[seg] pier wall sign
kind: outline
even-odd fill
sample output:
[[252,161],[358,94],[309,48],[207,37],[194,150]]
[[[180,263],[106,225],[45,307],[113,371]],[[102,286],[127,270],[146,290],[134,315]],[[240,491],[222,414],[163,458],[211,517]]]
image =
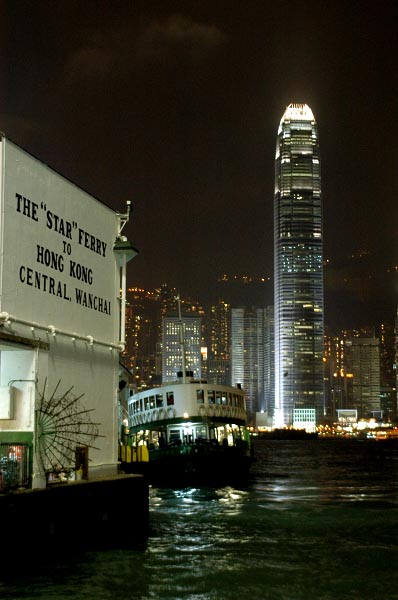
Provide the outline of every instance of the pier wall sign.
[[0,310],[29,321],[47,324],[82,335],[90,335],[113,343],[117,341],[118,305],[118,269],[112,248],[117,234],[117,222],[115,212],[8,140],[1,138],[1,213],[0,236],[1,245]]

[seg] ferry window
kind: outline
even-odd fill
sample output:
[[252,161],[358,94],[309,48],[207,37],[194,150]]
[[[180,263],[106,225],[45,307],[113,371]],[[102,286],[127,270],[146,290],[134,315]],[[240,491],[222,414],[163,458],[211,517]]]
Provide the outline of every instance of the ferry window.
[[139,411],[141,412],[143,409],[143,402],[142,397],[139,401]]
[[150,395],[149,400],[150,409],[153,409],[155,406],[155,397]]
[[227,403],[227,398],[225,394],[222,394],[222,398],[221,398],[223,406],[224,405],[228,404]]
[[199,404],[203,404],[204,402],[204,390],[202,389],[198,389],[197,391],[196,389],[197,403]]
[[149,410],[150,406],[149,405],[149,399],[150,398],[146,397],[144,399],[144,406],[145,410]]
[[160,394],[156,394],[156,407],[158,408],[163,407],[163,395],[161,392]]
[[228,402],[231,407],[233,404],[233,400],[232,393],[229,393],[229,402]]
[[167,404],[169,406],[174,405],[174,393],[172,392],[166,392]]
[[216,392],[216,404],[219,405],[221,404],[221,396],[222,396],[221,392],[217,391]]
[[169,442],[172,443],[176,443],[178,444],[181,440],[180,434],[180,430],[178,429],[171,429],[169,433]]
[[198,426],[196,427],[195,428],[195,439],[198,440],[203,439],[203,440],[207,438],[207,430],[206,426]]
[[208,390],[208,404],[215,404],[215,392],[212,390]]

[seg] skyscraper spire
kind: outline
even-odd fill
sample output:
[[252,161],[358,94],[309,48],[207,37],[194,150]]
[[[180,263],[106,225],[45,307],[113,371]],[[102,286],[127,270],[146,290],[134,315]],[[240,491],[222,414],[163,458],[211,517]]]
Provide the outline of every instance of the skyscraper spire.
[[292,103],[285,110],[278,129],[275,165],[274,225],[275,331],[275,426],[280,426],[319,421],[323,413],[323,302],[322,217],[320,162],[318,135],[315,118],[309,105]]

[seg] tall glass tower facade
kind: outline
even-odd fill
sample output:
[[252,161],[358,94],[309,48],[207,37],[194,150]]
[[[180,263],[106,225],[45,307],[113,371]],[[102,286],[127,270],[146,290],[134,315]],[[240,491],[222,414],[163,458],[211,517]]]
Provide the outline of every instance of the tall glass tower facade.
[[[162,384],[177,380],[177,373],[182,370],[181,325],[179,316],[167,315],[163,318],[162,327]],[[202,377],[201,354],[201,318],[196,316],[182,315],[182,322],[185,350],[186,370],[192,371],[194,379],[199,379]]]
[[240,383],[244,391],[249,423],[254,425],[255,419],[255,413],[261,410],[266,410],[268,415],[268,409],[270,405],[269,398],[265,398],[266,378],[268,366],[265,355],[268,349],[265,345],[268,309],[253,308],[237,308],[231,309],[231,384],[235,386]]
[[305,104],[290,104],[285,110],[278,129],[275,164],[274,226],[275,376],[275,412],[274,423],[276,427],[292,425],[300,421],[300,414],[305,416],[304,421],[311,415],[319,422],[323,415],[324,395],[323,370],[323,271],[321,181],[319,144],[316,121],[310,108]]

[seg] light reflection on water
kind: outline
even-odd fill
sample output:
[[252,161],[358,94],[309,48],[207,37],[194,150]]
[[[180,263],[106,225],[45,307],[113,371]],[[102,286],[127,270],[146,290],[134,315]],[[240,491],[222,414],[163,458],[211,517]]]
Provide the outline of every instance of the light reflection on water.
[[[397,534],[398,518],[397,447],[325,443],[315,444],[277,442],[259,445],[252,481],[247,489],[222,488],[217,490],[190,489],[177,491],[154,490],[154,499],[163,494],[163,508],[156,504],[154,527],[157,534],[149,539],[147,554],[152,576],[149,583],[148,597],[187,598],[309,598],[380,598],[380,580],[383,576],[391,582],[391,566],[398,557]],[[158,569],[165,567],[173,572],[173,577],[161,582],[152,583]],[[151,563],[153,552],[158,552],[158,564]],[[393,597],[390,590],[383,590],[383,598]]]
[[[258,442],[252,479],[247,487],[239,489],[233,487],[170,489],[150,488],[150,534],[143,550],[94,552],[56,564],[56,568],[43,568],[40,572],[0,585],[0,597],[7,599],[65,598],[105,600],[117,598],[215,600],[264,598],[278,600],[350,598],[357,599],[396,598],[398,547],[398,446],[383,443],[291,442]],[[126,531],[134,537],[134,516],[126,512]]]

